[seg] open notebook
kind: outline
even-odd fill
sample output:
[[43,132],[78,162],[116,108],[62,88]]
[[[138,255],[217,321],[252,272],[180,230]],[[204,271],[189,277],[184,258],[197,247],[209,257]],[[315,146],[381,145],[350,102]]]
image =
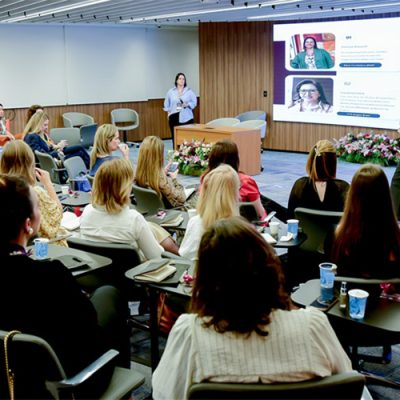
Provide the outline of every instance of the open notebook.
[[185,191],[186,199],[188,199],[196,190],[196,188],[185,188],[184,191]]

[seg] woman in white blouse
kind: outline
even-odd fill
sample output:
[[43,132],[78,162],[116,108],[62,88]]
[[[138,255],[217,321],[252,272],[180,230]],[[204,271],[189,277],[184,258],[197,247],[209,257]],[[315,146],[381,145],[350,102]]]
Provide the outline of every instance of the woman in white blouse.
[[324,313],[318,310],[306,309],[291,309],[290,300],[283,286],[283,275],[279,260],[270,246],[252,226],[240,218],[235,217],[218,221],[205,231],[200,244],[197,270],[192,297],[191,314],[181,314],[170,333],[165,351],[152,379],[154,399],[185,399],[192,384],[204,381],[253,383],[290,382],[302,381],[352,370],[351,363],[339,342]]

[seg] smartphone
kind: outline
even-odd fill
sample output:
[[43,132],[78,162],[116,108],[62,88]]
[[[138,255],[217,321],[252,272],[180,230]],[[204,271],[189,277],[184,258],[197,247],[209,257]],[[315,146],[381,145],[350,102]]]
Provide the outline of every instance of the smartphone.
[[177,162],[173,162],[169,167],[168,172],[172,172],[172,173],[176,171],[179,165],[179,163]]
[[276,213],[275,211],[271,211],[263,221],[266,222],[267,222],[271,221],[273,217],[274,217]]

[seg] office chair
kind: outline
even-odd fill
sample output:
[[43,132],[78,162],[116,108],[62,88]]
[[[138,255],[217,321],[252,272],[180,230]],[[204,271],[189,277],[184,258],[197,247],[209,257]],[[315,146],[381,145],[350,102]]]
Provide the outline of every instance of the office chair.
[[144,188],[134,184],[132,190],[135,197],[136,202],[136,206],[137,211],[143,214],[145,213],[152,214],[160,209],[164,209],[165,207],[163,200],[159,196],[155,190],[148,188]]
[[67,140],[69,146],[81,144],[81,138],[79,128],[75,128],[71,127],[73,128],[52,128],[50,131],[50,136],[52,140],[56,143],[58,143],[62,140]]
[[77,112],[68,112],[63,114],[63,119],[64,127],[79,127],[83,125],[94,124],[94,118],[89,115],[83,113]]
[[240,120],[236,118],[219,118],[210,121],[205,124],[208,126],[235,126],[240,123]]
[[251,223],[256,223],[260,221],[254,202],[240,202],[239,205],[239,209],[240,215]]
[[256,129],[260,129],[260,137],[262,141],[265,137],[266,131],[266,121],[258,120],[246,120],[235,125],[236,128],[245,128]]
[[86,166],[81,157],[77,156],[74,156],[64,160],[64,166],[68,174],[70,180],[73,180],[82,173],[87,174],[87,170]]
[[97,124],[87,124],[89,125],[84,125],[80,127],[80,134],[81,142],[82,146],[88,149],[93,146],[95,134],[97,130]]
[[[38,336],[21,333],[16,333],[8,343],[8,363],[15,375],[15,398],[74,398],[73,393],[93,375],[119,354],[117,350],[109,350],[73,377],[67,377],[59,359],[54,351],[47,341]],[[105,391],[99,398],[104,399],[120,399],[144,383],[144,377],[135,371],[124,368],[115,367],[110,383]],[[0,398],[8,398],[5,380],[0,386],[1,390]],[[3,348],[4,340],[8,332],[0,330],[0,340]],[[4,356],[4,349],[1,353],[3,367],[5,365]]]
[[188,397],[190,400],[201,399],[272,399],[284,399],[288,400],[299,399],[355,399],[360,400],[364,389],[365,381],[365,377],[357,372],[351,371],[330,376],[320,379],[300,382],[286,383],[273,383],[269,384],[257,383],[252,384],[244,383],[219,383],[207,382],[194,384],[190,387]]
[[49,172],[52,183],[62,184],[66,183],[67,177],[66,168],[59,168],[56,162],[53,157],[49,154],[40,152],[36,150],[35,155],[37,159],[41,169],[43,169]]
[[135,129],[139,127],[139,114],[135,110],[123,108],[118,109],[111,110],[111,123],[116,126],[118,130],[123,131],[123,136],[124,142],[127,142],[127,131]]
[[255,111],[251,111],[245,112],[238,114],[235,118],[239,119],[240,121],[241,122],[251,120],[260,120],[265,121],[266,119],[266,112],[264,111],[259,110]]
[[322,255],[324,254],[324,246],[327,235],[333,231],[335,227],[339,222],[344,212],[332,211],[325,211],[298,207],[294,210],[295,218],[299,220],[299,225],[307,236],[306,240],[300,247],[301,250],[309,252],[318,253]]

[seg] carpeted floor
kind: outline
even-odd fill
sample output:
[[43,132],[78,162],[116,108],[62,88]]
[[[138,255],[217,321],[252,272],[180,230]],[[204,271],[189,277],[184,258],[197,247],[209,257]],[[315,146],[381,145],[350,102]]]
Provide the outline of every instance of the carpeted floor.
[[[291,188],[296,179],[305,175],[306,154],[271,151],[264,151],[261,158],[264,170],[261,174],[254,177],[257,182],[262,193],[282,205],[286,207]],[[132,359],[134,368],[140,368],[141,372],[147,377],[145,385],[133,393],[134,399],[139,400],[151,398],[151,382],[150,355],[150,342],[148,333],[134,329],[132,335]],[[390,364],[384,365],[373,363],[364,363],[365,369],[386,378],[394,379],[400,382],[400,344],[392,347],[393,358]],[[374,399],[394,400],[400,398],[400,390],[370,384],[369,389]],[[339,161],[338,166],[337,177],[350,183],[353,175],[360,165]],[[178,179],[186,186],[198,182],[200,178],[179,175]],[[384,170],[390,183],[395,167],[386,167]],[[133,162],[136,163],[138,149],[131,148],[130,156]],[[374,354],[379,353],[380,349],[369,349],[362,349],[368,354]],[[171,147],[171,140],[165,140],[165,154]],[[166,345],[164,340],[162,346]]]

